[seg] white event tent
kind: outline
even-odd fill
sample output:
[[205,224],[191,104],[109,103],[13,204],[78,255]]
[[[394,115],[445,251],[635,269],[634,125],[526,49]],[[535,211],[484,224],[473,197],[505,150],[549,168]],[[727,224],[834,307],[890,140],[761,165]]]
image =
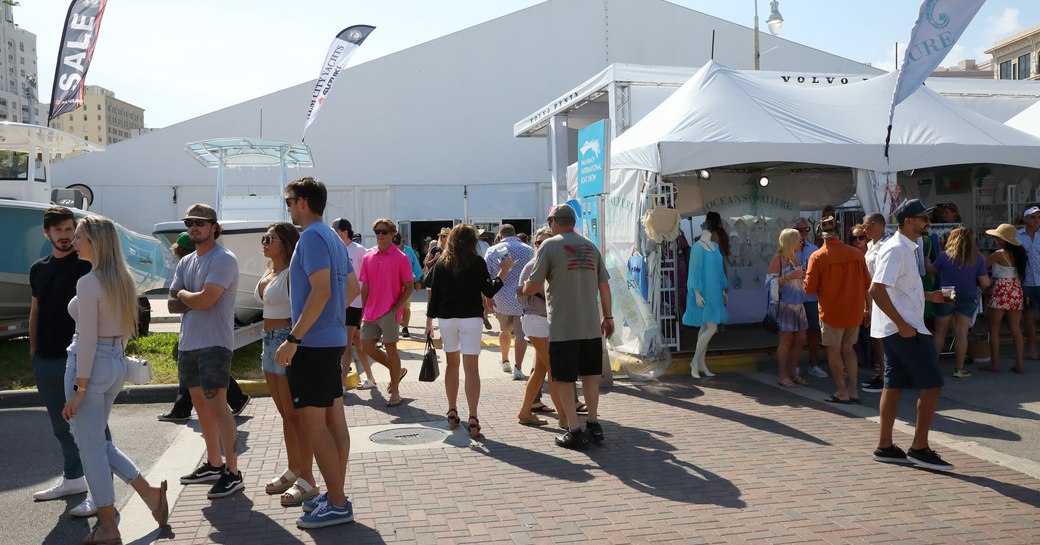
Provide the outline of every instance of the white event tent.
[[1016,129],[1036,136],[1040,136],[1040,100],[1028,108],[1013,117],[1006,122],[1006,125]]

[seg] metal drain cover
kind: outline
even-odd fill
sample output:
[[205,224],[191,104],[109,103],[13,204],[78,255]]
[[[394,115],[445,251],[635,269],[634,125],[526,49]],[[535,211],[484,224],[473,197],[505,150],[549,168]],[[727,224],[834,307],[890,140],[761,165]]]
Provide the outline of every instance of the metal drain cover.
[[407,446],[442,442],[447,435],[442,431],[437,429],[422,427],[407,427],[383,431],[372,434],[369,438],[371,442],[384,445]]

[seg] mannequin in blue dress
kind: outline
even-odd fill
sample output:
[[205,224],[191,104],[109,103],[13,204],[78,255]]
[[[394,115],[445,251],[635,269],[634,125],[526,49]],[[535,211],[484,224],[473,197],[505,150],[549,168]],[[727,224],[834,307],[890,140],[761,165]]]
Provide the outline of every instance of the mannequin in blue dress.
[[696,378],[715,376],[707,367],[705,359],[708,345],[711,339],[716,332],[718,324],[728,321],[726,290],[728,283],[723,267],[723,259],[717,243],[711,241],[711,232],[705,229],[701,234],[699,241],[692,246],[690,260],[686,311],[683,316],[683,325],[700,327],[694,357],[691,363],[691,377]]

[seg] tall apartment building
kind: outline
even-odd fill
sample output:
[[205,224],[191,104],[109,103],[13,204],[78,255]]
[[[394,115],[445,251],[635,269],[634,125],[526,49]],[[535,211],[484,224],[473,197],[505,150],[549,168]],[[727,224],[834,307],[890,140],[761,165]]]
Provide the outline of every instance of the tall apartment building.
[[1040,23],[1020,32],[997,41],[993,47],[984,53],[992,55],[993,79],[1024,80],[1033,80],[1040,79],[1040,36]]
[[[0,5],[0,54],[0,121],[12,121],[26,123],[32,121],[38,123],[41,117],[36,101],[38,94],[36,87],[37,75],[37,60],[36,35],[21,28],[14,23],[13,5],[2,1]],[[30,117],[30,106],[34,110]]]
[[112,91],[96,85],[85,85],[82,107],[51,120],[50,126],[92,142],[106,146],[141,134],[144,129],[144,109],[118,99]]

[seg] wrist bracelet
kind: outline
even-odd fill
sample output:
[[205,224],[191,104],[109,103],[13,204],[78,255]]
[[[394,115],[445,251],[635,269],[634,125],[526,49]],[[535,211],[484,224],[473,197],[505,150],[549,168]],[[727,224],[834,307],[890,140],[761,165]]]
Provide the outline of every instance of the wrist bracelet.
[[606,316],[602,319],[607,320],[613,320],[613,317],[611,316]]

